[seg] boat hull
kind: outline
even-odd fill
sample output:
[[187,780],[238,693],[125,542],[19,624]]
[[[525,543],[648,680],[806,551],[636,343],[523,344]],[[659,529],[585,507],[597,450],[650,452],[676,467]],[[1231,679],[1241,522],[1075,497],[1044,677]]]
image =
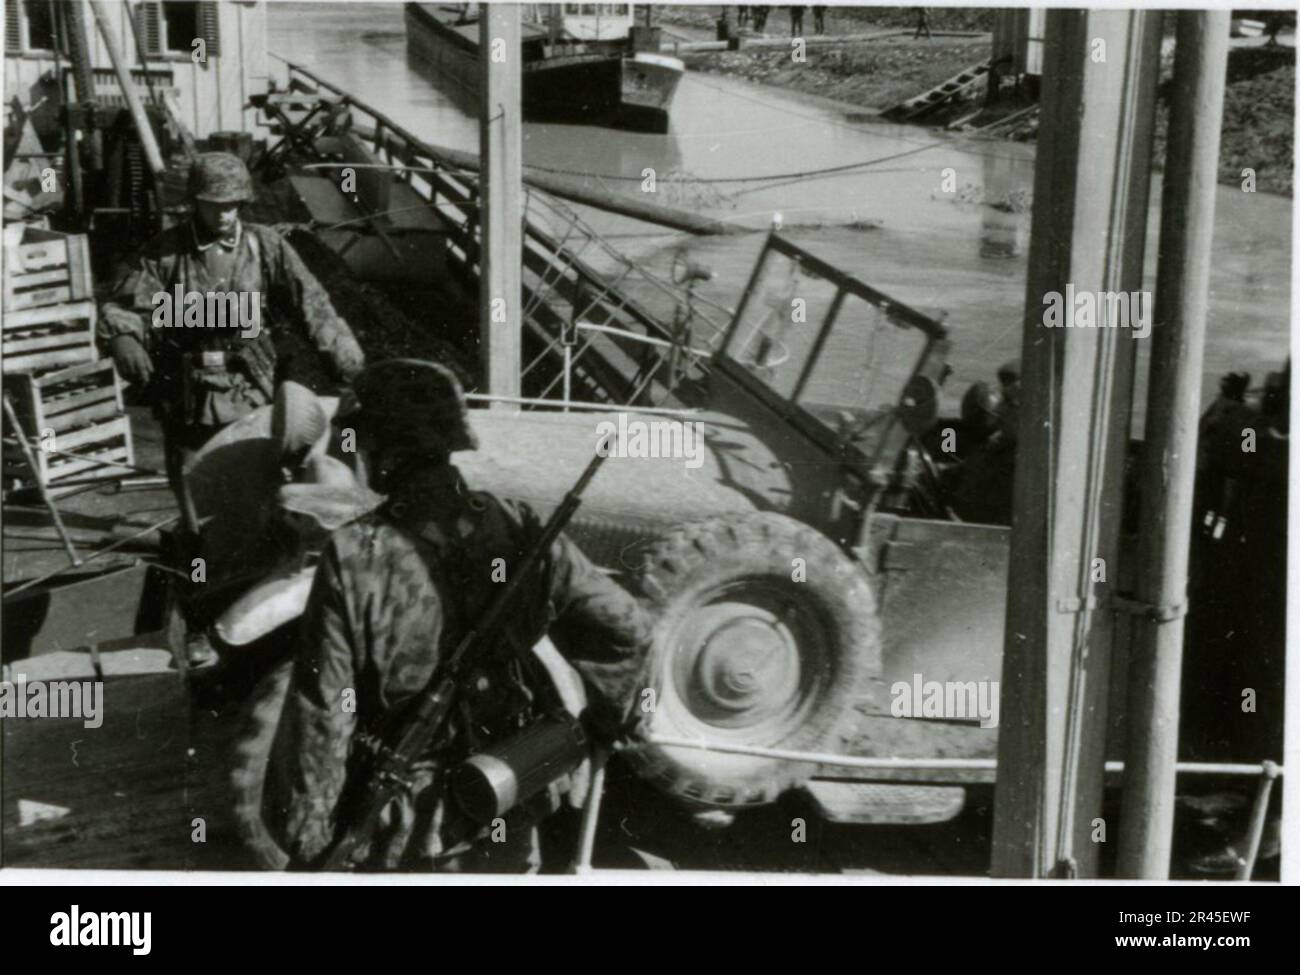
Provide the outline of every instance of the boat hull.
[[[679,60],[650,53],[628,53],[625,43],[601,42],[553,46],[540,37],[524,37],[522,77],[524,118],[529,121],[593,124],[662,133],[668,131],[670,106],[684,68]],[[481,86],[479,48],[472,31],[418,5],[406,6],[408,51],[420,67],[429,69],[438,84],[467,110],[476,111]]]

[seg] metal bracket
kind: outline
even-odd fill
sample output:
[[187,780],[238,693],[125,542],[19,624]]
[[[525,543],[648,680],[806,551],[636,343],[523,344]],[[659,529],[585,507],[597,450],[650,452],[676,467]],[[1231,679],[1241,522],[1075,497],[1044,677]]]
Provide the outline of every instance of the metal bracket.
[[1086,598],[1074,597],[1058,598],[1054,606],[1058,613],[1073,614],[1105,608],[1115,612],[1122,612],[1161,623],[1177,621],[1187,614],[1187,604],[1186,600],[1176,604],[1157,605],[1140,601],[1130,597],[1118,594],[1102,597],[1090,593]]
[[1101,602],[1095,594],[1090,594],[1086,598],[1074,597],[1057,598],[1056,603],[1056,611],[1065,614],[1073,614],[1097,609]]
[[1123,612],[1160,623],[1173,622],[1185,616],[1187,612],[1187,600],[1174,604],[1158,605],[1144,602],[1128,597],[1116,594],[1110,600],[1112,609],[1117,612]]

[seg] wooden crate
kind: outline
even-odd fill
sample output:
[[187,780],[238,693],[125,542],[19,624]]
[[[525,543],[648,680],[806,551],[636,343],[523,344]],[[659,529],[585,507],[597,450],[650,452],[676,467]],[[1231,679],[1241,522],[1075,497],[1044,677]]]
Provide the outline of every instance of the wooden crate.
[[93,297],[93,283],[90,264],[88,241],[86,235],[71,235],[24,225],[20,233],[6,234],[4,250],[3,309],[6,313],[64,303],[84,301]]
[[[129,465],[135,463],[130,421],[124,409],[119,380],[111,358],[43,373],[39,376],[17,374],[6,381],[6,387],[23,430],[35,450],[41,480],[56,495],[71,482],[106,478],[125,473],[122,467],[104,466],[109,461]],[[4,444],[4,475],[6,484],[33,486],[31,474],[19,446]]]
[[98,355],[95,345],[96,307],[92,300],[5,311],[0,332],[0,350],[3,374],[36,373],[55,368],[95,361]]

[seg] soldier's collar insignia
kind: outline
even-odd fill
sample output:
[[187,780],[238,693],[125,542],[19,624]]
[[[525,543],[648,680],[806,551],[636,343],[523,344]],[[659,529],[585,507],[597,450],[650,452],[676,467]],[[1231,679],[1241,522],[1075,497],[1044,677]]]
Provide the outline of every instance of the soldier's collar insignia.
[[204,252],[219,244],[223,250],[235,250],[242,238],[242,221],[237,220],[233,237],[225,238],[213,238],[205,243],[200,239],[196,223],[191,221],[190,228],[195,246],[200,252]]

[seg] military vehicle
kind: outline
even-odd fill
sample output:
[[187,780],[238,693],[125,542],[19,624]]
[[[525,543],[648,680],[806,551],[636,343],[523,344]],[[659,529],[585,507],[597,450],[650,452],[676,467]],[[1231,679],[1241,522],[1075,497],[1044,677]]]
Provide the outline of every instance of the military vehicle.
[[[643,701],[650,741],[622,753],[654,786],[696,809],[739,809],[770,803],[792,787],[808,785],[827,811],[844,806],[815,754],[992,756],[996,732],[971,713],[965,721],[930,722],[893,718],[885,689],[896,681],[979,682],[999,679],[1007,529],[916,516],[948,510],[922,438],[935,426],[948,346],[945,327],[772,232],[729,327],[713,351],[689,350],[690,365],[670,373],[671,350],[659,349],[665,394],[658,407],[472,412],[481,449],[453,457],[472,486],[527,503],[549,515],[596,450],[610,453],[568,531],[587,553],[643,595],[657,614],[651,674]],[[263,826],[263,780],[287,676],[283,666],[263,679],[236,747],[233,774],[240,830],[268,867],[285,862]],[[962,808],[959,788],[898,784],[860,795],[851,821],[933,821],[953,816]],[[301,608],[306,586],[286,587],[283,574],[269,583],[266,597],[245,596],[223,625],[250,645]],[[195,459],[224,450],[247,434],[231,429]],[[799,753],[793,757],[723,751],[709,744]],[[265,435],[271,424],[256,416],[241,422]],[[686,738],[705,747],[655,743]],[[267,612],[277,599],[290,608]],[[196,494],[226,498],[224,490]]]

